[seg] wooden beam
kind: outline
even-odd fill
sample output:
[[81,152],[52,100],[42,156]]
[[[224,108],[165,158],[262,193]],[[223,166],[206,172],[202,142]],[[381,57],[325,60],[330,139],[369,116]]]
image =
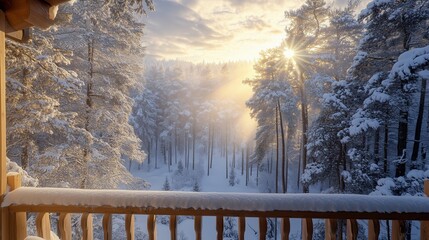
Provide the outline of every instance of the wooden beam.
[[71,0],[43,0],[48,3],[52,6],[59,5],[63,3],[69,2]]
[[[420,235],[420,239],[429,239],[429,221],[421,221]],[[429,180],[427,179],[425,179],[424,182],[424,192],[427,198],[428,196],[429,198]]]
[[312,240],[313,236],[313,223],[311,218],[305,218],[303,219],[302,220],[302,240]]
[[53,25],[54,21],[55,14],[53,14],[52,6],[48,3],[43,0],[15,0],[11,2],[10,7],[5,11],[7,19],[11,26],[16,30],[20,30],[35,26],[45,29]]
[[[4,12],[0,10],[0,204],[2,203],[6,192],[7,185],[6,168],[6,129],[6,100],[5,67],[5,34],[4,30],[6,25],[6,20]],[[8,226],[7,222],[8,214],[5,208],[1,208],[0,225],[1,239],[9,239],[8,232]]]
[[37,216],[36,220],[36,224],[37,232],[38,236],[46,240],[51,240],[51,231],[50,218],[49,213],[45,212],[43,213],[39,213]]
[[334,240],[336,239],[337,225],[337,219],[326,219],[325,222],[325,239],[328,240]]

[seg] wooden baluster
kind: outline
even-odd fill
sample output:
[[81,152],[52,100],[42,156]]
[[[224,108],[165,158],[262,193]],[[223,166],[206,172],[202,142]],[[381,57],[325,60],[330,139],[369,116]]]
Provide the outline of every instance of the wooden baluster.
[[[5,57],[5,26],[7,21],[2,8],[0,11],[0,203],[2,203],[4,197],[7,191],[7,180],[6,173],[7,175],[6,152],[7,148],[6,141],[6,80]],[[0,208],[0,239],[10,239],[9,232],[8,213],[7,208]]]
[[[425,240],[429,239],[429,221],[421,221],[420,234],[420,239]],[[429,197],[429,179],[425,179],[424,182],[424,192],[426,195],[426,197]]]
[[58,224],[58,228],[59,238],[62,240],[72,240],[71,221],[71,214],[69,213],[60,213]]
[[325,222],[325,239],[328,240],[334,240],[336,239],[337,225],[337,219],[326,219]]
[[393,222],[392,220],[392,240],[404,240],[406,235],[406,230],[405,223],[406,225],[405,221],[398,220],[394,220]]
[[103,227],[104,236],[104,240],[112,240],[112,215],[110,214],[104,214],[102,223]]
[[290,219],[288,218],[282,218],[281,221],[281,230],[280,228],[281,234],[281,239],[284,240],[289,240],[290,228]]
[[224,221],[223,216],[217,216],[216,219],[216,226],[217,236],[217,240],[223,240],[223,235]]
[[379,220],[368,220],[368,240],[377,240],[379,239],[380,229],[380,224]]
[[149,236],[149,240],[156,240],[156,216],[154,215],[148,215],[147,223],[147,227]]
[[[15,212],[17,213],[10,212],[9,215],[9,238],[12,239],[24,240],[27,236],[27,220],[26,216],[27,216],[26,212]],[[10,188],[10,191],[13,191],[20,187],[21,187],[22,177],[21,179],[21,174],[17,173],[8,173],[7,179],[7,183]]]
[[305,240],[312,240],[313,234],[313,223],[311,218],[304,218],[306,219],[302,219],[302,239]]
[[200,216],[195,216],[194,219],[194,227],[196,236],[196,240],[201,240],[202,238],[202,217]]
[[239,235],[239,240],[245,240],[245,235],[246,221],[245,217],[239,217],[238,227]]
[[82,240],[93,240],[93,219],[92,214],[88,213],[83,213],[81,219],[82,238]]
[[170,218],[170,228],[171,240],[176,240],[177,236],[177,216],[175,215],[171,215]]
[[49,213],[42,212],[38,214],[36,220],[36,224],[37,232],[38,236],[46,240],[50,240],[51,238],[51,230]]
[[259,240],[264,240],[266,239],[267,229],[267,219],[264,217],[259,217]]
[[133,214],[126,214],[125,219],[125,228],[127,239],[128,240],[134,240],[135,238],[135,219]]
[[358,225],[356,220],[354,219],[348,219],[347,222],[347,240],[357,240],[358,230]]

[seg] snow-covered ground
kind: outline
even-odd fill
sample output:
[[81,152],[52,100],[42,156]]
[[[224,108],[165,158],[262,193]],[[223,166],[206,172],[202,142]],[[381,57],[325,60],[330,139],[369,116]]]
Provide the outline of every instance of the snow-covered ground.
[[[254,167],[252,176],[250,178],[248,186],[246,186],[245,173],[242,177],[240,166],[236,168],[236,182],[235,186],[229,186],[229,179],[226,179],[225,168],[225,158],[218,156],[214,158],[213,168],[210,169],[210,176],[207,176],[207,163],[198,164],[199,168],[195,170],[200,178],[199,185],[201,192],[233,192],[256,193],[260,191],[256,183],[256,167]],[[136,165],[132,167],[132,171],[133,175],[140,177],[147,181],[151,184],[151,190],[162,190],[166,178],[168,178],[171,186],[178,185],[171,180],[177,167],[174,163],[169,173],[166,165],[160,164],[161,168],[154,169],[152,164],[150,171],[148,171],[148,166],[145,162],[139,171]],[[178,240],[190,239],[195,239],[194,222],[192,218],[186,218],[177,226]],[[209,240],[216,239],[216,221],[215,217],[203,217],[203,240]],[[254,218],[246,218],[246,231],[245,240],[259,239],[258,219]],[[157,239],[163,240],[170,238],[169,226],[158,222],[157,227]],[[300,219],[291,219],[291,239],[299,239],[300,235]],[[136,222],[136,226],[139,226],[146,234],[146,216],[138,216]],[[185,186],[179,189],[171,189],[174,190],[192,191],[193,186]],[[237,223],[238,219],[234,218],[235,223],[234,230],[237,231]],[[228,238],[224,237],[224,239],[235,239],[233,238]],[[192,175],[192,170],[188,170],[190,171]]]

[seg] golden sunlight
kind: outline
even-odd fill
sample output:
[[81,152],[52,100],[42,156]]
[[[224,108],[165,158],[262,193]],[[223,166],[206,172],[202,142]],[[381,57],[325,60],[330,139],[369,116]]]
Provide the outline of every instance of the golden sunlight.
[[294,57],[295,56],[295,52],[294,50],[289,48],[285,48],[284,52],[283,53],[285,57],[285,58],[290,59]]

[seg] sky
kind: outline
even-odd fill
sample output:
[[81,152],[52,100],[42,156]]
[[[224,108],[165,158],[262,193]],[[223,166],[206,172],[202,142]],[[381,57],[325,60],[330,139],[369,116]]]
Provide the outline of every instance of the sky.
[[[156,11],[148,13],[144,20],[146,24],[143,46],[146,46],[146,56],[158,59],[188,61],[196,63],[201,62],[221,62],[245,60],[252,61],[258,58],[259,51],[279,45],[284,37],[284,30],[286,23],[283,11],[297,8],[305,2],[304,0],[155,0]],[[327,0],[328,4],[337,7],[344,6],[348,0]],[[369,0],[364,0],[363,7]]]

